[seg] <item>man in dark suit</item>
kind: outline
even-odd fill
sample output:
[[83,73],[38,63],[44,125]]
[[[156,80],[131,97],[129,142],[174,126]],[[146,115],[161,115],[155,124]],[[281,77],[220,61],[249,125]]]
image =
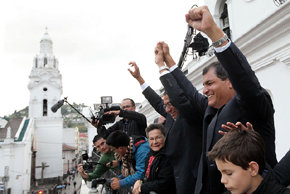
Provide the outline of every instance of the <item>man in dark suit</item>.
[[[198,163],[200,159],[202,135],[200,130],[194,128],[202,128],[202,114],[194,120],[191,116],[191,110],[193,110],[190,103],[178,85],[176,81],[172,80],[174,90],[174,94],[169,97],[166,93],[162,98],[153,90],[147,85],[141,75],[138,67],[135,62],[130,62],[129,64],[134,67],[134,71],[128,69],[132,75],[140,84],[144,95],[149,102],[157,112],[166,118],[166,122],[165,124],[166,130],[165,153],[169,159],[173,167],[176,184],[177,193],[182,194],[194,192],[196,177],[197,175]],[[164,86],[167,93],[167,86]]]
[[[266,160],[272,167],[277,163],[275,151],[275,136],[274,121],[273,117],[274,111],[271,99],[266,90],[262,88],[245,57],[235,45],[230,41],[219,27],[215,23],[207,7],[202,5],[202,7],[191,9],[186,16],[186,20],[190,26],[205,33],[212,41],[216,51],[216,55],[220,63],[215,63],[211,65],[203,70],[203,83],[204,87],[203,92],[205,96],[200,94],[197,90],[178,68],[169,53],[168,45],[162,42],[158,43],[156,52],[164,59],[169,70],[165,69],[163,71],[170,72],[161,77],[164,86],[165,82],[170,86],[172,79],[165,77],[169,74],[174,77],[178,84],[182,89],[194,108],[192,115],[193,119],[198,115],[203,114],[203,145],[201,160],[199,165],[198,176],[195,193],[222,193],[226,190],[220,182],[220,175],[214,162],[210,161],[206,158],[206,154],[221,137],[218,131],[221,130],[221,125],[229,121],[234,123],[240,121],[245,124],[249,120],[265,140],[266,148]],[[165,64],[159,64],[160,68]]]
[[[167,109],[167,110],[163,107],[170,107],[168,106],[164,106],[164,99],[163,99],[166,94],[163,94],[162,98],[146,83],[141,75],[139,68],[136,63],[132,61],[128,64],[135,70],[131,70],[129,67],[128,70],[135,79],[137,80],[141,87],[142,91],[142,93],[149,102],[151,105],[155,110],[157,112],[166,119],[164,125],[166,130],[165,133],[166,137],[168,130],[172,127],[174,120],[173,118],[176,118],[178,114],[178,110],[174,107]],[[168,103],[170,103],[169,100]]]

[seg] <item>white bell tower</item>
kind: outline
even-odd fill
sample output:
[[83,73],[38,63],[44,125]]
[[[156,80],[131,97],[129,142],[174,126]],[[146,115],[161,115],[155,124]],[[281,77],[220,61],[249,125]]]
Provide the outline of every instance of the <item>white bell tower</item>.
[[53,54],[52,47],[53,43],[46,29],[46,31],[43,36],[40,42],[40,53],[34,57],[32,70],[29,77],[30,81],[28,87],[30,91],[29,114],[30,117],[38,118],[41,117],[61,117],[60,111],[57,111],[57,113],[53,113],[49,108],[54,105],[61,98],[62,92],[62,77],[58,69],[58,60]]
[[[62,77],[58,69],[58,60],[53,54],[53,43],[46,29],[46,30],[40,42],[40,53],[33,58],[33,66],[29,78],[28,88],[30,92],[29,111],[29,117],[35,121],[35,143],[36,147],[35,170],[35,178],[40,181],[43,179],[48,181],[63,175],[62,145],[63,120],[59,109],[56,113],[51,112],[51,107],[61,99],[62,91]],[[44,163],[46,168],[40,168]]]

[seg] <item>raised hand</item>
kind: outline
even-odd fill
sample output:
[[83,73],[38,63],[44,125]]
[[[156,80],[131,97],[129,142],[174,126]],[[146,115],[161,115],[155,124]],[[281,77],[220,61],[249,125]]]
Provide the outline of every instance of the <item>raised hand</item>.
[[[223,123],[221,127],[226,130],[228,131],[236,129],[249,130],[254,130],[252,124],[249,122],[246,123],[246,126],[241,123],[242,122],[237,122],[236,124],[229,122],[227,122],[226,125],[224,124]],[[221,131],[220,129],[219,133],[222,135],[224,135],[228,132]]]
[[133,67],[134,70],[131,70],[129,67],[128,70],[130,73],[140,84],[141,86],[144,82],[145,84],[145,82],[140,73],[139,67],[137,66],[136,62],[132,61],[127,65],[131,65],[129,66]]
[[158,42],[156,46],[154,51],[155,55],[155,62],[158,66],[159,67],[164,66],[164,54],[162,48],[162,43],[160,42]]
[[220,39],[223,35],[223,31],[218,27],[213,18],[207,6],[200,6],[202,7],[193,8],[189,10],[188,14],[184,15],[186,16],[186,21],[190,26],[199,31],[203,32],[214,42]]
[[136,63],[137,62],[132,61],[127,64],[134,68],[133,72],[129,67],[128,70],[135,79],[139,78],[140,76],[141,78],[140,70],[139,72],[139,68]]
[[161,44],[164,57],[165,62],[166,64],[169,68],[176,64],[172,57],[171,56],[169,51],[169,47],[167,43],[163,42],[160,42],[160,44]]

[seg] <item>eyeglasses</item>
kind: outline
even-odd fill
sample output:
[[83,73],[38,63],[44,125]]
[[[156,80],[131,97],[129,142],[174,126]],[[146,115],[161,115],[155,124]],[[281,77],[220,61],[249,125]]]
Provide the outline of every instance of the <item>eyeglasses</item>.
[[168,103],[163,105],[163,107],[164,109],[169,108],[171,108],[173,106],[169,101]]
[[163,138],[165,137],[163,136],[158,136],[154,138],[153,137],[149,138],[149,141],[152,142],[155,140],[155,141],[159,141]]
[[127,106],[122,106],[122,109],[133,107],[130,105],[125,105]]

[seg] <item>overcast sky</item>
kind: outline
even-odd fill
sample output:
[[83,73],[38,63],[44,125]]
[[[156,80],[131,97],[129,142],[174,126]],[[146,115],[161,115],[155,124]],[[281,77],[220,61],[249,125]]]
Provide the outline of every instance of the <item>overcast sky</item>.
[[194,3],[201,5],[203,1],[183,0],[108,0],[104,1],[92,0],[75,1],[69,0],[52,0],[48,1],[38,0],[13,0],[9,1],[1,1],[0,8],[0,81],[1,85],[0,116],[8,115],[27,106],[29,102],[28,77],[30,73],[34,56],[39,53],[40,42],[46,27],[53,42],[53,51],[59,62],[59,69],[62,75],[63,89],[63,97],[68,96],[68,102],[84,103],[90,106],[94,103],[100,103],[100,96],[112,95],[114,102],[119,102],[126,97],[130,97],[139,103],[144,100],[139,84],[132,78],[127,69],[129,60],[136,61],[146,82],[148,82],[155,90],[161,87],[158,70],[154,62],[154,48],[157,42],[162,40],[169,44],[174,59],[178,61],[183,46],[183,42],[187,29],[187,25],[185,21],[185,14]]

